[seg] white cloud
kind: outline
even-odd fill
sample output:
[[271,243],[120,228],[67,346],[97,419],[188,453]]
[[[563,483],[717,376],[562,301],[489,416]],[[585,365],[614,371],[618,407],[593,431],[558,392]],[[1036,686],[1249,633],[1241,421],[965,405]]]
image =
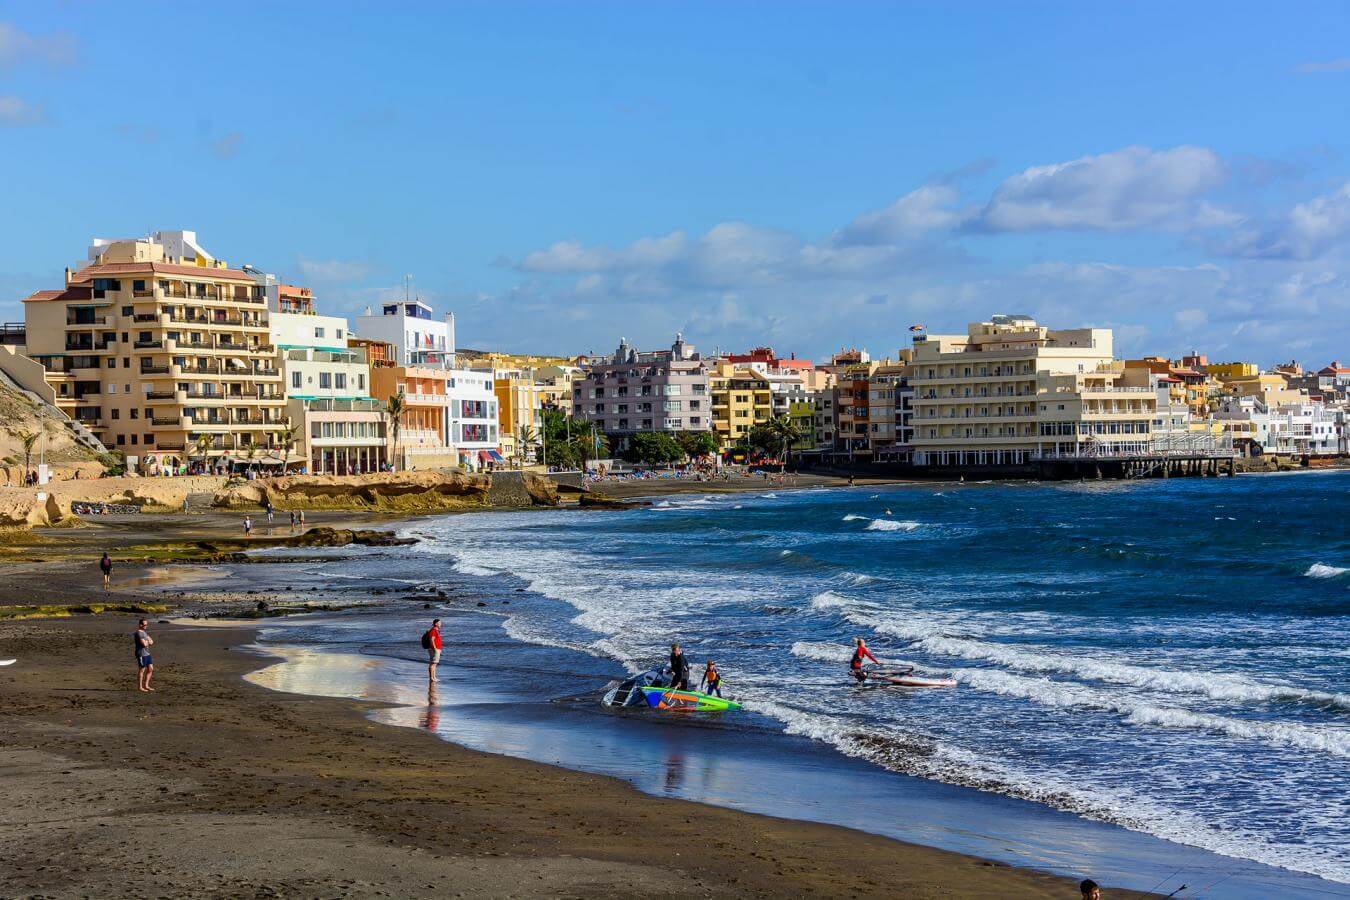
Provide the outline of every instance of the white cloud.
[[1222,247],[1228,254],[1256,258],[1304,260],[1313,259],[1346,242],[1350,235],[1350,182],[1335,191],[1298,204],[1273,225],[1265,229],[1241,232]]
[[41,106],[35,106],[28,103],[19,97],[9,95],[0,97],[0,126],[14,127],[39,124],[45,121],[45,113]]
[[1182,146],[1160,152],[1136,145],[1116,151],[1055,164],[1028,168],[999,184],[978,223],[985,231],[1022,231],[1072,229],[1115,231],[1144,228],[1176,229],[1203,228],[1234,224],[1240,219],[1200,199],[1223,182],[1226,169],[1218,156],[1206,147]]
[[959,189],[953,184],[928,184],[899,198],[884,208],[863,213],[836,234],[835,243],[842,246],[857,245],[865,246],[894,243],[899,240],[916,238],[930,231],[950,230],[960,225],[972,215],[971,211],[952,208],[959,200]]
[[52,66],[63,66],[73,62],[76,54],[76,41],[72,35],[62,32],[46,35],[33,35],[23,31],[12,23],[0,22],[0,68],[16,67],[31,62],[40,62]]
[[1302,74],[1336,73],[1350,71],[1350,57],[1343,57],[1332,60],[1308,62],[1295,67],[1295,71]]

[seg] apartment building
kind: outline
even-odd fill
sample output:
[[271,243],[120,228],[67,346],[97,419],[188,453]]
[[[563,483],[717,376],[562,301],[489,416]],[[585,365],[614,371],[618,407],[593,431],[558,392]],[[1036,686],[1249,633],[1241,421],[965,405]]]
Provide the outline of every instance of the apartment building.
[[493,389],[497,402],[501,452],[506,459],[522,464],[534,462],[538,453],[542,423],[543,396],[537,384],[535,372],[532,368],[498,368],[493,370]]
[[295,453],[310,473],[342,475],[377,471],[389,460],[384,405],[370,394],[370,369],[363,349],[350,347],[345,318],[318,315],[309,289],[281,286],[283,292],[269,300],[288,312],[271,311],[271,337],[277,349],[287,400],[287,418],[294,425],[297,443]]
[[387,435],[392,458],[399,469],[429,469],[453,466],[459,463],[455,453],[445,442],[447,414],[447,382],[450,371],[439,367],[382,363],[370,367],[371,394],[388,404],[390,398],[402,395],[403,409],[397,436],[390,422]]
[[[869,381],[868,435],[872,459],[876,461],[909,463],[912,458],[912,441],[913,390],[909,384],[909,363],[903,358],[899,361],[884,360],[878,363]],[[906,350],[904,356],[911,355]]]
[[250,455],[257,464],[282,464],[275,451],[286,426],[281,378],[270,336],[269,311],[264,293],[247,271],[232,268],[201,249],[193,232],[159,232],[145,238],[95,240],[90,261],[75,272],[67,268],[64,289],[37,292],[24,300],[28,354],[43,364],[62,410],[91,429],[107,446],[125,452],[129,465],[150,472],[193,464],[222,469]]
[[616,351],[609,356],[583,359],[584,377],[574,382],[572,412],[597,424],[603,432],[620,437],[639,432],[662,431],[710,431],[712,426],[711,398],[709,392],[710,364],[696,353],[694,348],[678,335],[669,350],[639,352],[622,339]]
[[356,320],[356,332],[361,338],[372,339],[389,344],[392,348],[394,362],[400,365],[432,365],[447,367],[455,365],[455,322],[453,313],[447,313],[443,320],[438,320],[430,306],[419,299],[409,299],[404,301],[384,303],[378,316],[369,307]]
[[717,361],[709,377],[709,391],[711,398],[711,428],[723,453],[731,452],[736,446],[756,425],[766,422],[774,416],[773,387],[769,376],[755,369],[742,367],[725,358]]
[[1157,406],[1157,387],[1123,385],[1124,366],[1112,359],[1112,335],[1109,329],[1052,330],[1025,316],[1001,315],[968,326],[967,335],[923,335],[915,338],[911,382],[914,392],[913,438],[914,462],[920,465],[989,465],[1022,464],[1037,458],[1073,458],[1146,454],[1151,450],[1150,433]]
[[505,459],[500,449],[503,434],[500,424],[500,406],[495,390],[495,380],[493,372],[459,368],[446,370],[446,425],[445,444],[453,450],[457,465],[473,471],[504,463]]

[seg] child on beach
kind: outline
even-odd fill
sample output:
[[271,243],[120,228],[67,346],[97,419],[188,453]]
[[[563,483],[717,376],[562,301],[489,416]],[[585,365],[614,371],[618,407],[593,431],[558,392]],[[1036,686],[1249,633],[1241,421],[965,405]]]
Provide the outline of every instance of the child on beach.
[[710,659],[707,661],[704,672],[699,685],[699,692],[722,697],[720,686],[721,678],[714,661]]
[[250,516],[246,515],[243,521],[243,529],[246,536],[251,534],[253,528],[253,524]]

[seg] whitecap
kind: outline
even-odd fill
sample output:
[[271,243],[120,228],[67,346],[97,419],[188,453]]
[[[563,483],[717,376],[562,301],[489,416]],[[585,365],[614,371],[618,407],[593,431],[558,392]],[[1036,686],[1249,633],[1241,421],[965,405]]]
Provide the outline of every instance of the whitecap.
[[1324,579],[1335,578],[1350,572],[1350,568],[1333,566],[1320,563],[1314,563],[1304,572],[1304,576],[1313,578]]
[[907,532],[912,531],[920,527],[920,523],[912,521],[899,521],[880,519],[874,519],[867,525],[865,530],[874,531],[903,531]]

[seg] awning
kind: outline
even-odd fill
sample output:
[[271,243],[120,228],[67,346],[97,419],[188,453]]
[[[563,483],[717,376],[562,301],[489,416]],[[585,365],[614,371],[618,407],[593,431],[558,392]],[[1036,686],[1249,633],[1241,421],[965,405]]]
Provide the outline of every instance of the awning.
[[487,450],[480,450],[478,454],[478,459],[481,461],[490,461],[491,457]]
[[505,460],[501,453],[496,450],[490,450],[488,452],[492,460],[498,462],[505,462]]

